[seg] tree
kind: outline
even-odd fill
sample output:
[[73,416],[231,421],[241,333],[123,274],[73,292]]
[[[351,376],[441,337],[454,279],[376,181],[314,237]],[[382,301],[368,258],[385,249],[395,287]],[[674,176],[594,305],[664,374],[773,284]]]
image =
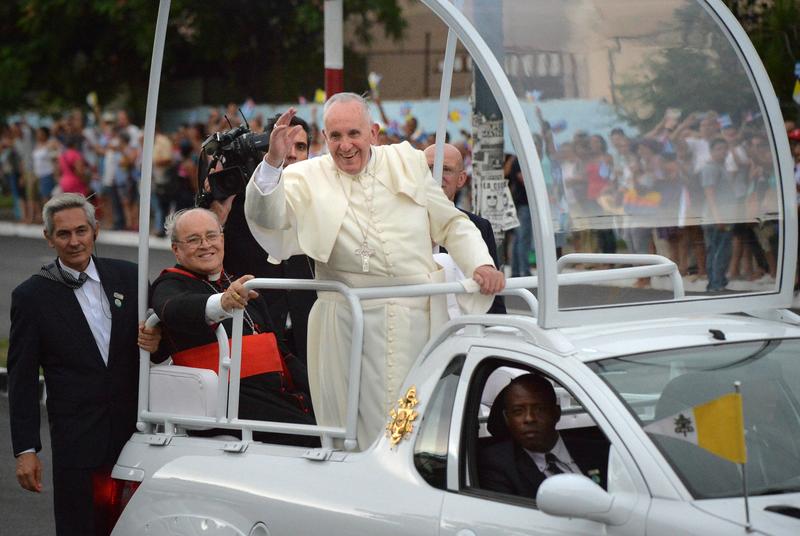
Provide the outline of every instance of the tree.
[[794,64],[800,60],[800,4],[795,0],[728,0],[726,2],[746,29],[766,69],[785,114],[797,115],[797,105],[793,102],[792,97],[795,79],[794,72]]
[[672,46],[666,47],[645,61],[617,86],[620,114],[642,131],[650,130],[664,115],[668,108],[678,108],[687,113],[695,111],[702,112],[710,110],[728,114],[738,123],[745,114],[756,112],[759,108],[750,81],[733,44],[717,24],[699,5],[689,4],[676,11],[676,26],[680,31],[679,40]]
[[[146,84],[157,4],[144,0],[123,2],[104,0],[73,2],[65,0],[4,1],[0,22],[0,69],[4,82],[0,98],[0,111],[7,112],[32,107],[46,111],[81,104],[89,91],[96,90],[102,98],[109,99],[120,91],[133,93]],[[16,83],[7,86],[9,79]]]
[[[89,91],[96,91],[102,104],[121,97],[139,116],[144,109],[158,2],[151,0],[7,0],[0,4],[0,74],[4,82],[0,87],[0,115],[30,107],[47,111],[82,105]],[[291,100],[320,86],[322,81],[323,19],[323,0],[249,0],[172,0],[162,78],[175,82],[193,78],[209,79],[212,91],[217,83],[241,98],[248,95],[260,100]],[[368,43],[373,24],[397,40],[403,34],[404,22],[396,0],[344,0],[345,17],[354,24],[356,38]]]
[[[679,16],[683,30],[683,46],[665,50],[639,67],[637,77],[626,79],[618,88],[622,103],[621,112],[627,119],[646,131],[660,119],[668,107],[696,110],[720,109],[720,103],[725,103],[725,111],[742,113],[756,110],[756,104],[749,96],[750,84],[732,47],[726,44],[726,39],[707,16],[698,12],[694,5],[683,9]],[[793,73],[795,61],[800,61],[800,4],[795,0],[724,0],[745,29],[762,61],[785,114],[792,117],[797,116],[797,107],[792,99],[795,78]]]

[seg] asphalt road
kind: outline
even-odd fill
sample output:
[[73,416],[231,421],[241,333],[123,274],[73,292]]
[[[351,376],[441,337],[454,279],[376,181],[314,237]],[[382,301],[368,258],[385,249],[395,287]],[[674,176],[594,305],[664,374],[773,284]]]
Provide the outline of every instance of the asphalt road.
[[15,462],[12,451],[9,429],[8,397],[4,394],[0,394],[0,534],[11,536],[45,536],[55,534],[55,525],[52,504],[53,498],[50,447],[50,442],[46,414],[44,410],[40,430],[43,448],[39,454],[44,466],[43,491],[38,494],[23,490],[17,483],[15,473]]

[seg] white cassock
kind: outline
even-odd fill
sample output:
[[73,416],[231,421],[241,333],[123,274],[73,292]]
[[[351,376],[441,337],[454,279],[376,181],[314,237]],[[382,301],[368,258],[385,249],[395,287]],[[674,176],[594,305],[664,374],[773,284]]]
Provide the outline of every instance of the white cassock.
[[[281,172],[280,181],[274,186],[263,178],[277,172],[262,161],[246,189],[245,214],[254,237],[272,257],[281,260],[302,252],[316,261],[316,279],[341,281],[352,288],[445,282],[444,273],[432,258],[432,241],[445,247],[465,274],[472,274],[478,266],[494,264],[476,226],[448,200],[431,175],[423,153],[406,143],[373,147],[369,162],[362,174],[353,176],[337,170],[330,154],[296,163]],[[398,392],[409,369],[434,330],[448,320],[445,296],[364,300],[364,337],[357,437],[360,449],[367,447],[385,428],[391,407],[403,393]],[[320,291],[309,318],[308,369],[311,394],[318,425],[345,426],[352,319],[349,307],[340,293]],[[472,313],[485,313],[494,297],[473,294],[458,296],[463,310]],[[357,253],[366,239],[373,253],[369,258],[369,272],[363,272],[362,256]]]

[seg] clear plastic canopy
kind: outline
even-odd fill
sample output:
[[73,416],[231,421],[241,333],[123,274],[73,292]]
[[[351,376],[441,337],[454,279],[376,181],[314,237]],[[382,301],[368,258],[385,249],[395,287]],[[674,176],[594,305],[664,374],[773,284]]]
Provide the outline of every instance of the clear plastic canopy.
[[[783,131],[774,93],[745,34],[721,3],[690,0],[529,0],[524,2],[467,0],[461,10],[495,56],[524,114],[525,125],[533,136],[541,170],[514,166],[508,182],[545,180],[549,226],[529,198],[515,195],[515,201],[530,202],[535,232],[553,233],[557,252],[659,254],[675,262],[683,278],[687,300],[712,297],[716,300],[784,292],[792,274],[782,282],[782,262],[795,251],[787,252],[786,206],[792,206],[795,198],[785,199],[784,181],[788,148],[784,139],[774,140],[773,129]],[[562,288],[558,295],[559,310],[672,300],[670,279],[653,277]],[[518,155],[523,151],[511,141],[506,130],[506,151]],[[557,255],[536,254],[537,268]],[[566,270],[597,269],[597,265],[565,265]]]
[[[590,0],[584,1],[532,0],[524,2],[468,2],[463,11],[481,34],[502,31],[487,41],[502,41],[502,50],[495,51],[522,106],[531,132],[546,142],[539,152],[547,168],[545,173],[557,230],[571,232],[603,229],[658,228],[778,220],[780,213],[776,191],[777,163],[758,93],[736,45],[707,9],[694,0]],[[486,12],[502,12],[502,29],[483,26]],[[724,182],[709,186],[717,190],[716,208],[705,191],[704,174],[707,182],[722,175]],[[591,251],[583,243],[577,251]]]

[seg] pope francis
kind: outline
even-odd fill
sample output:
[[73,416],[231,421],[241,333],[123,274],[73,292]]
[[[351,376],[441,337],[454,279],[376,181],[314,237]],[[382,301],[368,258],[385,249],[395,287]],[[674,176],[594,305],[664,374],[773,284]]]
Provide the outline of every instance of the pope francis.
[[[316,279],[340,281],[352,287],[367,287],[444,282],[443,270],[433,260],[432,243],[444,245],[465,275],[470,273],[481,289],[481,294],[463,296],[462,305],[467,312],[482,313],[489,309],[493,295],[505,287],[504,275],[497,270],[476,226],[450,202],[432,178],[424,154],[405,143],[376,147],[378,127],[371,119],[367,102],[357,94],[340,93],[327,100],[323,112],[324,132],[330,154],[282,168],[283,161],[300,127],[289,125],[294,108],[283,114],[272,131],[268,153],[255,171],[246,189],[245,214],[253,235],[273,258],[281,260],[302,252],[316,260]],[[448,319],[445,296],[364,300],[364,334],[357,437],[361,450],[373,442],[384,427],[409,368],[434,330]],[[313,406],[319,425],[341,426],[345,425],[351,325],[350,310],[342,295],[321,291],[309,317],[308,370]]]

